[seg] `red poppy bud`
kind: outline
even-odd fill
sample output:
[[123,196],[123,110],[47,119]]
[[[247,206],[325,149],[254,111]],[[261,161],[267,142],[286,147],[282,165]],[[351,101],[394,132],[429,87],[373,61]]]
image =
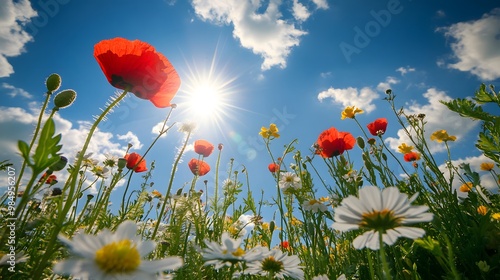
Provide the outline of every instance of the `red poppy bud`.
[[196,140],[194,143],[194,151],[198,154],[205,156],[203,157],[208,157],[213,151],[214,150],[214,146],[209,142],[205,140]]
[[188,166],[193,174],[195,175],[202,176],[206,175],[210,170],[210,166],[205,162],[200,160],[195,159],[191,159],[188,163]]
[[387,124],[388,124],[387,119],[383,118],[378,118],[380,119],[377,119],[373,122],[367,125],[367,127],[370,132],[373,136],[377,136],[382,135],[386,132]]
[[417,152],[409,152],[404,155],[404,160],[408,162],[410,162],[420,160],[420,154]]
[[128,154],[124,157],[127,161],[126,167],[129,169],[133,169],[136,173],[147,171],[147,167],[145,159],[141,159],[142,157],[138,154],[134,152],[135,153]]
[[218,149],[219,151],[223,149],[223,144],[221,143],[218,144]]
[[268,165],[268,168],[270,172],[274,173],[278,171],[279,171],[280,168],[278,164],[274,163],[272,163]]

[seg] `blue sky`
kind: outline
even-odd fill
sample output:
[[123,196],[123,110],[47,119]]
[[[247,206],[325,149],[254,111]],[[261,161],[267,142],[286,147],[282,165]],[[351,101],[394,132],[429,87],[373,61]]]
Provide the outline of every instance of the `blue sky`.
[[[240,171],[244,164],[250,173],[251,186],[257,193],[261,189],[274,191],[274,182],[267,170],[270,159],[258,134],[260,127],[276,122],[283,136],[272,143],[273,155],[278,158],[287,143],[298,137],[298,148],[306,155],[320,132],[332,126],[357,136],[362,135],[352,120],[340,121],[340,113],[345,106],[354,105],[366,110],[358,119],[363,126],[380,117],[388,117],[387,145],[394,148],[405,139],[383,99],[386,88],[392,88],[397,96],[396,103],[411,113],[426,113],[428,133],[445,128],[459,140],[451,145],[455,161],[467,160],[477,167],[484,160],[473,147],[479,124],[461,118],[445,109],[438,101],[451,98],[471,96],[481,83],[498,84],[500,72],[500,5],[494,1],[336,1],[316,0],[270,1],[252,0],[135,1],[123,0],[95,1],[55,0],[27,1],[0,0],[0,159],[9,159],[17,166],[21,166],[15,148],[17,139],[27,139],[30,135],[44,95],[44,80],[51,72],[59,73],[63,79],[62,89],[71,88],[78,93],[76,103],[56,116],[58,131],[63,134],[64,152],[70,159],[81,146],[87,125],[115,91],[107,82],[93,56],[93,46],[101,40],[120,37],[148,42],[169,59],[181,76],[182,86],[173,102],[179,104],[169,123],[195,121],[199,124],[193,139],[206,139],[215,144],[223,143],[223,169],[230,158],[234,158]],[[105,154],[122,156],[129,142],[134,144],[133,151],[143,153],[154,137],[153,129],[166,115],[169,109],[157,109],[149,102],[130,96],[100,128],[91,147],[95,157],[102,160]],[[155,187],[161,191],[165,187],[177,147],[181,144],[182,134],[173,129],[165,138],[160,140],[146,159],[156,160]],[[200,116],[191,110],[192,100],[189,96],[203,81],[215,87],[224,106],[219,106],[216,114]],[[195,156],[193,151],[187,151],[173,187],[181,187],[192,179],[185,163]],[[444,160],[443,146],[432,145],[433,151]],[[360,163],[359,153],[352,151],[351,158]],[[206,160],[214,167],[215,155]],[[6,180],[2,179],[0,187],[6,186]]]

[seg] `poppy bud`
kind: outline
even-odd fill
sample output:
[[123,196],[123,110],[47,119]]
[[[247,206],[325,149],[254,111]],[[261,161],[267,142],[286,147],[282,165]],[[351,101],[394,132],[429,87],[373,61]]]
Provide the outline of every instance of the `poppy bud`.
[[93,199],[94,195],[90,194],[87,195],[87,200],[89,200]]
[[223,149],[223,144],[221,143],[218,144],[218,149],[219,151]]
[[62,194],[62,190],[59,188],[54,188],[52,191],[51,195],[54,196],[58,196]]
[[365,145],[364,139],[362,137],[358,137],[357,139],[357,143],[360,148],[363,149],[364,149]]
[[119,158],[118,161],[118,169],[122,170],[126,165],[127,164],[127,160],[124,158]]
[[64,108],[69,106],[73,103],[76,98],[77,93],[73,90],[69,89],[70,90],[65,90],[57,94],[54,99],[54,103],[57,109],[58,108]]
[[66,157],[62,156],[61,156],[59,161],[53,164],[48,168],[52,175],[53,170],[54,171],[59,171],[63,169],[66,165],[68,161]]
[[52,93],[53,92],[59,89],[59,88],[61,84],[61,76],[55,73],[49,76],[46,81],[46,85],[48,92]]

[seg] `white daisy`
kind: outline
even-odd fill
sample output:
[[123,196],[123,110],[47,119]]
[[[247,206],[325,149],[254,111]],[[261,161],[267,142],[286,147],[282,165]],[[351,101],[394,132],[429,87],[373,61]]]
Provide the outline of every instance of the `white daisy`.
[[315,199],[310,199],[312,200],[307,200],[302,204],[302,208],[306,211],[311,211],[315,213],[319,211],[322,212],[326,212],[328,208],[327,207],[324,203],[320,201]]
[[242,240],[241,238],[235,239],[231,238],[228,232],[224,232],[221,237],[221,245],[217,242],[206,240],[205,241],[207,248],[202,249],[203,258],[205,261],[204,266],[213,265],[216,270],[224,266],[230,266],[241,261],[244,262],[253,261],[260,259],[264,256],[264,251],[259,246],[247,252],[240,247]]
[[413,239],[420,238],[426,233],[422,228],[409,227],[405,225],[422,222],[430,222],[433,218],[433,213],[427,213],[428,206],[414,206],[410,204],[417,198],[418,193],[414,195],[409,199],[406,194],[400,192],[398,188],[394,187],[388,187],[382,190],[375,186],[368,186],[359,190],[359,198],[351,195],[343,200],[340,206],[335,209],[333,228],[343,232],[358,229],[366,229],[367,231],[354,239],[353,245],[357,250],[366,247],[376,251],[380,248],[379,239],[379,231],[383,234],[382,238],[384,243],[391,245],[400,237],[405,237]]
[[131,221],[126,221],[119,225],[115,233],[111,233],[107,228],[96,235],[79,234],[74,236],[72,240],[60,235],[60,240],[68,245],[73,253],[75,257],[58,262],[54,265],[53,270],[56,274],[70,275],[76,278],[97,280],[100,279],[139,279],[143,280],[158,279],[158,273],[168,270],[175,270],[183,265],[183,260],[179,257],[170,257],[165,259],[150,261],[141,259],[154,250],[156,243],[150,240],[142,241],[140,236],[136,236],[137,230],[137,225]]
[[301,187],[301,184],[300,179],[295,173],[287,172],[282,174],[279,182],[279,187],[285,191],[290,188],[297,189]]
[[272,278],[284,279],[285,276],[295,279],[304,279],[304,271],[301,269],[303,268],[300,264],[300,259],[295,255],[289,255],[285,253],[278,249],[274,249],[270,251],[264,246],[264,250],[266,254],[265,258],[251,262],[247,263],[247,267],[243,273],[248,274],[266,276]]

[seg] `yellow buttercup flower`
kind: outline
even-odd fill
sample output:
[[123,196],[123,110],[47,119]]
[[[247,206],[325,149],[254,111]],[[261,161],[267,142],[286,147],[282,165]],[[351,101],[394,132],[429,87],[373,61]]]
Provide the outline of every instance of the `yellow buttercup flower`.
[[275,138],[279,138],[280,136],[279,131],[276,125],[273,123],[272,125],[271,123],[269,128],[265,127],[262,127],[260,132],[259,133],[262,137],[267,139],[272,137]]
[[494,166],[494,163],[486,162],[482,163],[481,162],[480,169],[484,171],[489,171],[493,170]]
[[500,213],[493,213],[491,217],[495,220],[500,221]]
[[353,119],[357,113],[362,114],[360,113],[364,113],[364,111],[362,109],[358,108],[355,106],[347,106],[341,113],[341,119],[344,120],[345,118],[349,118]]
[[462,192],[467,192],[471,191],[473,187],[473,183],[472,182],[468,182],[460,186],[459,190]]
[[482,205],[477,208],[477,212],[481,215],[485,216],[487,214],[488,210],[488,208],[486,206]]
[[398,146],[398,152],[404,154],[406,154],[412,151],[414,148],[413,146],[409,146],[405,143],[402,143],[402,144]]
[[449,136],[446,130],[437,130],[439,131],[435,131],[430,137],[431,140],[436,141],[439,143],[444,142],[450,141],[454,141],[456,140],[456,136]]

